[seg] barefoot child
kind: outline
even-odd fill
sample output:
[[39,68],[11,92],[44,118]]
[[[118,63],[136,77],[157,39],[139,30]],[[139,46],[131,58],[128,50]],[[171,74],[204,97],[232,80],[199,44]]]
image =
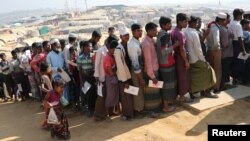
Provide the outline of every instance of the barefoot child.
[[[50,69],[48,64],[44,63],[43,62],[40,66],[41,78],[42,79],[41,82],[42,80],[41,85],[42,94],[43,100],[46,95],[48,93],[53,90],[51,79],[50,77],[52,73],[51,69]],[[49,125],[47,123],[47,118],[49,110],[49,107],[46,107],[46,105],[44,105],[44,108],[46,115],[45,119],[42,124],[42,128],[44,128],[45,129],[49,127]]]
[[53,84],[53,90],[48,93],[45,98],[45,103],[44,103],[47,107],[54,108],[54,110],[59,122],[59,124],[53,124],[51,130],[51,137],[56,137],[59,139],[69,139],[70,137],[70,132],[68,129],[68,121],[66,116],[63,111],[62,106],[60,102],[60,99],[63,94],[64,88],[64,83],[62,79],[59,75],[57,75],[54,77]]

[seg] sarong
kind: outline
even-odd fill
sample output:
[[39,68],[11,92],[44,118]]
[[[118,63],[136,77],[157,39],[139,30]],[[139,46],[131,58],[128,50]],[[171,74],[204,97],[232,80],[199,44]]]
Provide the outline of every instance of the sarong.
[[161,79],[164,83],[163,89],[160,90],[160,92],[164,100],[170,101],[176,99],[177,95],[177,82],[176,78],[177,79],[175,66],[171,66],[173,67],[161,68],[160,69],[160,81]]
[[106,85],[106,89],[107,93],[106,94],[105,105],[108,109],[108,107],[113,107],[118,105],[119,103],[119,87],[118,80],[116,76],[107,76],[105,77]]
[[[160,106],[161,102],[160,89],[158,88],[153,88],[146,86],[144,88],[144,93],[145,91],[144,95],[145,105],[145,110],[152,111],[159,111]],[[158,79],[159,77],[158,72],[155,72],[155,75],[158,80],[160,79]],[[146,77],[147,78],[146,82],[148,82],[149,79]]]
[[211,66],[200,60],[193,64],[190,64],[191,83],[191,91],[192,93],[199,92],[205,90],[206,90],[213,87],[214,86],[216,82],[216,78],[215,73]]

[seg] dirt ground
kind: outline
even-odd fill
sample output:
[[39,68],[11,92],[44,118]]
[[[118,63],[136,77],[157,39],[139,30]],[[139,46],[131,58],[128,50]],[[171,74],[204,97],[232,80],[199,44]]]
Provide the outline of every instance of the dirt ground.
[[[177,112],[166,114],[162,114],[160,119],[152,119],[146,117],[142,119],[135,119],[131,121],[123,121],[118,117],[114,118],[111,123],[103,122],[94,122],[92,118],[88,118],[81,112],[75,113],[71,112],[67,112],[72,137],[69,141],[78,141],[82,140],[95,141],[102,141],[106,140],[111,141],[207,141],[207,124],[250,124],[250,103],[245,99],[237,101],[198,113],[189,109],[178,107]],[[55,140],[50,137],[50,133],[48,131],[41,129],[40,124],[44,116],[44,114],[38,102],[30,101],[25,102],[7,103],[0,103],[0,141],[51,141]]]

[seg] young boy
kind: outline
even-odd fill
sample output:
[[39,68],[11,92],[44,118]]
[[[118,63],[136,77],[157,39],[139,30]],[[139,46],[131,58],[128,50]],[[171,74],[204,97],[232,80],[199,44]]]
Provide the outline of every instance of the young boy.
[[[250,31],[249,33],[250,29],[250,20],[246,19],[243,19],[241,22],[241,24],[243,28],[243,41],[246,52],[246,53],[250,53]],[[250,59],[249,57],[245,63],[245,68],[243,78],[243,83],[245,84],[249,84],[250,80]]]
[[185,98],[185,94],[189,93],[190,89],[190,76],[189,71],[190,65],[188,59],[188,54],[186,49],[185,46],[186,39],[183,29],[187,27],[188,22],[188,18],[186,14],[182,13],[178,13],[176,16],[176,20],[177,24],[176,28],[172,31],[171,35],[173,43],[177,43],[177,40],[180,44],[175,48],[175,59],[177,74],[178,92],[178,93],[180,96],[179,100],[182,105],[183,101],[184,103],[188,103],[193,102],[193,101],[194,100]]
[[[250,30],[249,32],[250,28],[250,20],[246,19],[243,19],[241,22],[241,23],[243,30],[243,36],[244,44],[246,45],[250,43]],[[246,48],[246,52],[249,53],[249,48],[245,46]]]
[[[28,90],[24,88],[26,88],[26,85],[24,72],[20,66],[21,62],[19,58],[18,51],[16,50],[12,50],[14,51],[11,51],[12,56],[12,60],[10,62],[10,69],[12,74],[13,80],[14,80],[16,85],[18,85],[15,87],[17,87],[20,93],[21,101],[24,101],[25,99],[25,93],[24,91]],[[17,100],[16,97],[15,95],[15,100]]]
[[170,112],[172,111],[176,108],[172,106],[169,106],[177,96],[176,74],[175,65],[175,61],[173,55],[173,51],[179,44],[178,40],[173,46],[172,44],[170,31],[172,27],[171,20],[170,18],[161,16],[159,22],[161,29],[157,37],[157,46],[156,51],[157,49],[157,55],[159,63],[160,80],[164,81],[165,84],[163,89],[161,89],[161,94],[163,101],[163,109],[162,107],[163,112]]
[[240,22],[241,21],[243,17],[244,11],[243,9],[237,9],[239,8],[235,9],[234,9],[233,13],[233,17],[234,19],[230,22],[229,27],[228,25],[230,31],[232,31],[234,36],[233,43],[233,55],[234,53],[232,64],[232,70],[231,75],[233,79],[233,85],[237,85],[241,83],[244,71],[244,60],[238,58],[238,55],[242,52],[244,55],[246,52],[244,46],[242,35],[243,31]]
[[0,66],[3,76],[2,74],[3,78],[3,81],[6,85],[7,90],[10,97],[12,99],[14,91],[13,93],[13,87],[14,83],[11,75],[10,68],[10,64],[6,59],[6,55],[7,54],[3,53],[1,55],[0,53],[0,58],[3,60],[0,62]]
[[[70,83],[70,91],[74,105],[75,106],[77,107],[75,108],[79,108],[78,105],[80,94],[80,87],[79,72],[77,66],[72,65],[74,64],[69,64],[69,73],[72,81]],[[70,61],[76,64],[77,60],[77,49],[75,47],[71,47],[69,48],[70,56]]]
[[84,95],[82,92],[81,97],[83,106],[87,105],[88,109],[87,115],[88,117],[92,117],[94,113],[96,99],[97,97],[97,91],[95,83],[95,79],[93,75],[94,73],[94,67],[93,56],[90,55],[91,51],[92,45],[89,41],[81,41],[80,44],[81,51],[82,53],[77,59],[77,64],[79,69],[80,83],[79,82],[81,88],[83,87],[85,82],[87,81],[91,86],[88,91]]

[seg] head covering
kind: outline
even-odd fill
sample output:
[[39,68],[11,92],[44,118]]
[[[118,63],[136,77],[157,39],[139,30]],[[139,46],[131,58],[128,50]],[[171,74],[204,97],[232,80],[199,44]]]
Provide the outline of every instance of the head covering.
[[119,29],[119,32],[121,36],[123,36],[129,34],[128,29],[126,28],[122,28],[124,29]]
[[71,33],[70,33],[68,37],[74,38],[78,38],[77,37],[75,34]]
[[227,14],[226,14],[222,12],[218,13],[217,17],[221,19],[227,19]]
[[50,42],[50,44],[59,43],[60,43],[58,39],[52,39]]
[[250,11],[245,11],[244,15],[245,14],[246,15],[250,14]]
[[59,74],[52,75],[52,81],[55,82],[60,82],[65,83],[65,82],[60,74],[58,73]]
[[52,76],[52,80],[55,86],[56,84],[57,86],[60,85],[64,85],[65,83],[65,82],[61,76],[60,74],[54,74],[56,75]]
[[53,81],[63,80],[62,79],[62,78],[60,74],[54,74],[56,75],[52,76]]

